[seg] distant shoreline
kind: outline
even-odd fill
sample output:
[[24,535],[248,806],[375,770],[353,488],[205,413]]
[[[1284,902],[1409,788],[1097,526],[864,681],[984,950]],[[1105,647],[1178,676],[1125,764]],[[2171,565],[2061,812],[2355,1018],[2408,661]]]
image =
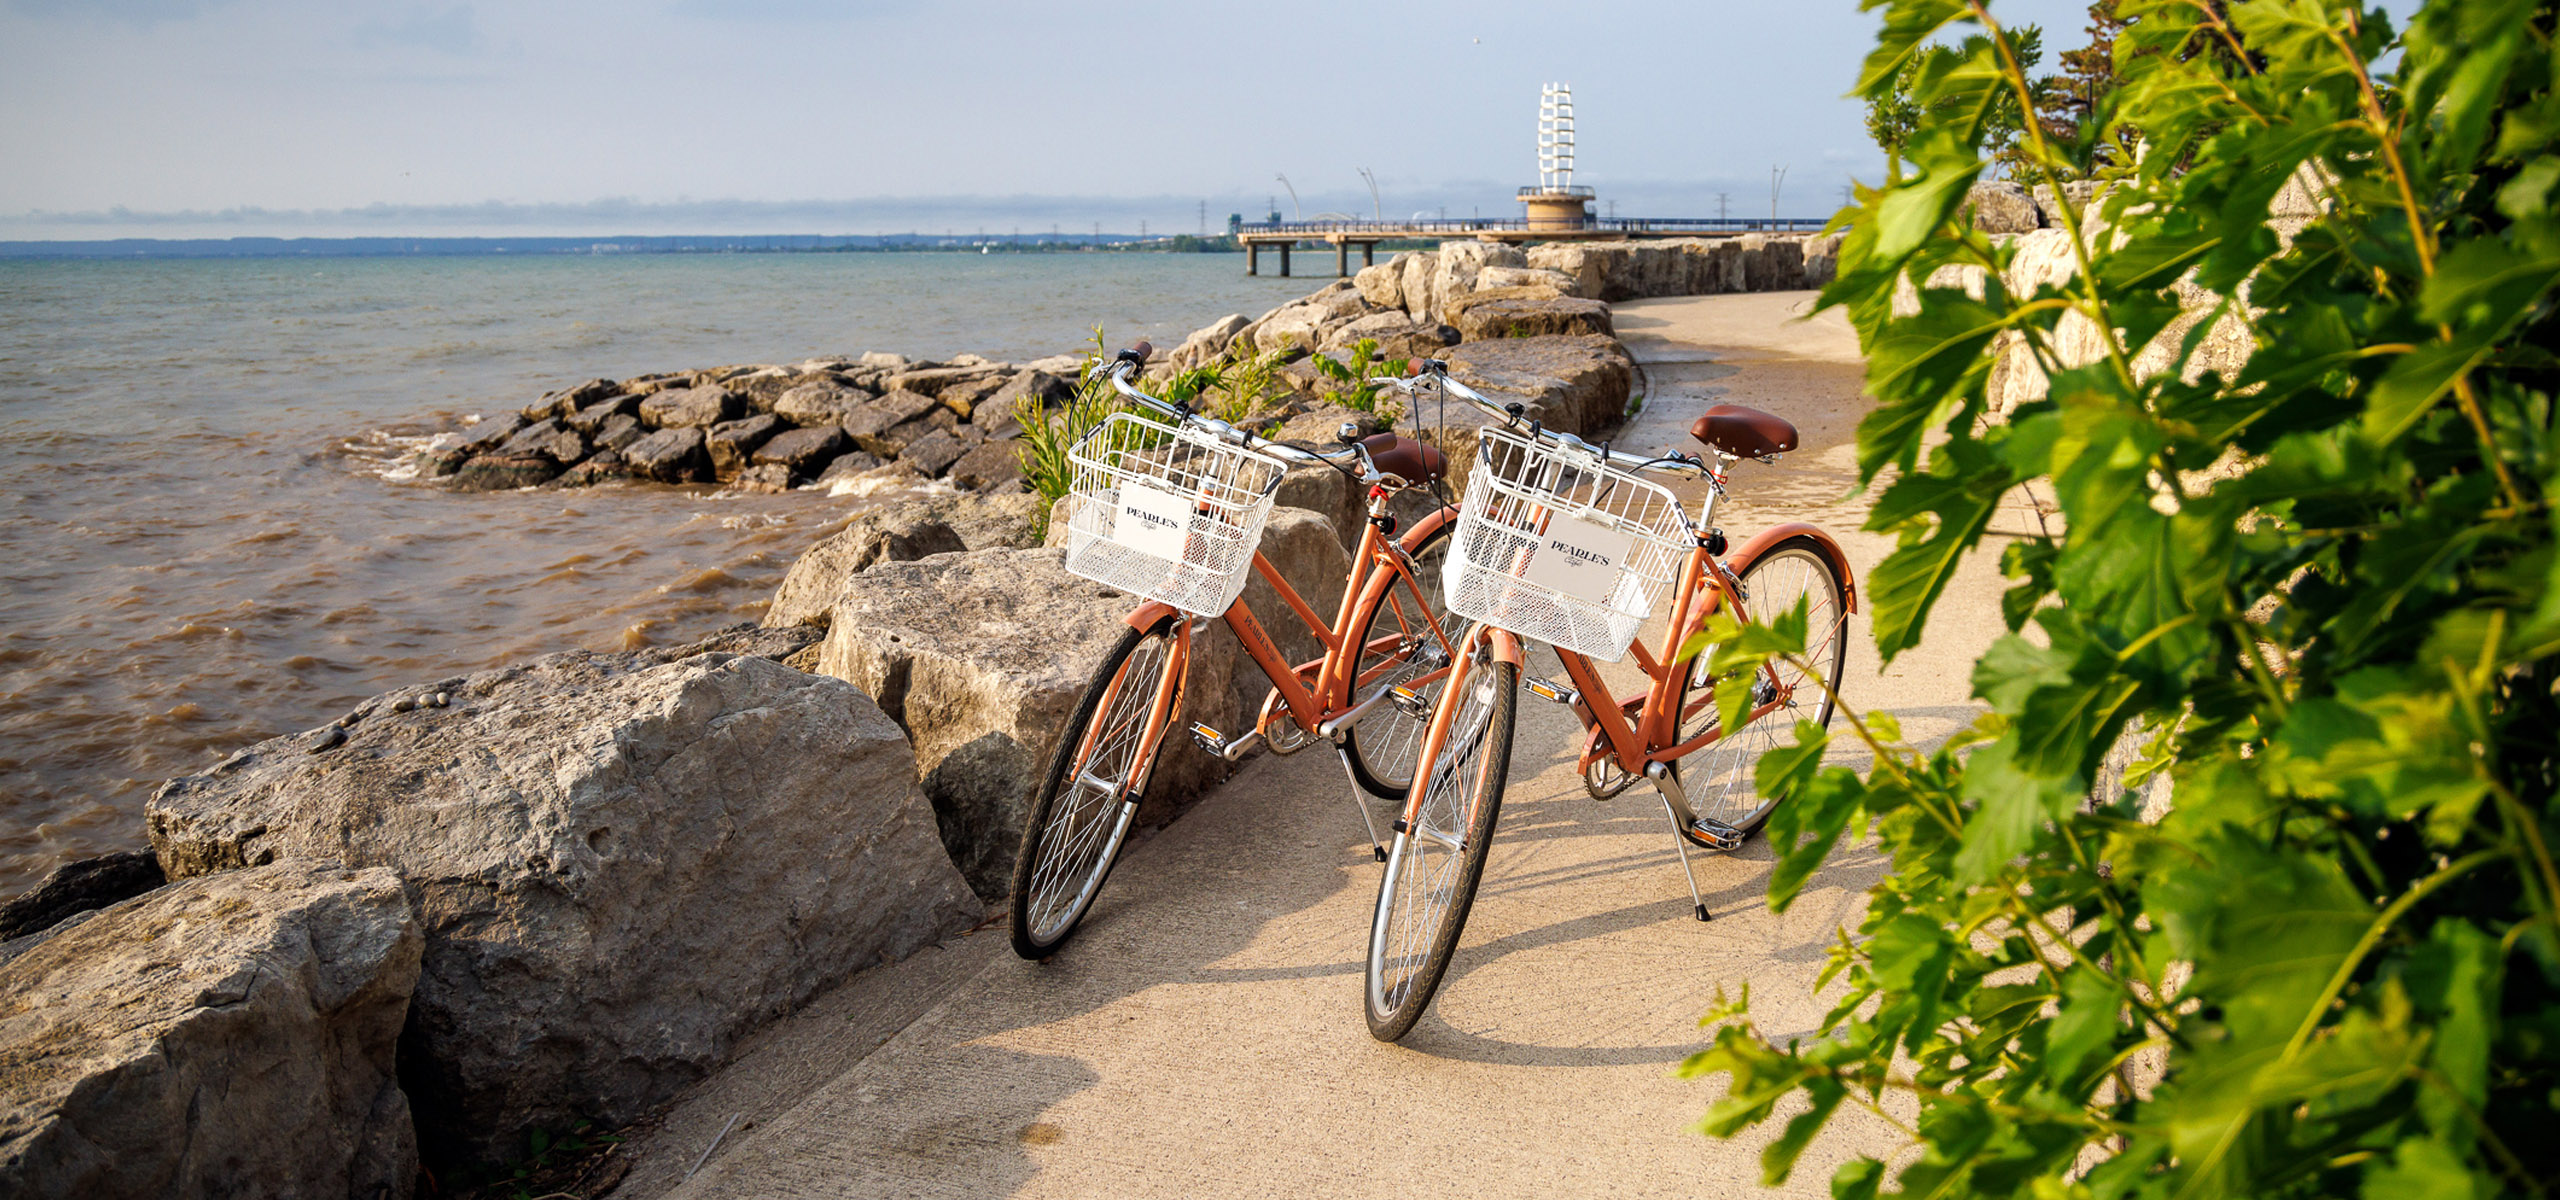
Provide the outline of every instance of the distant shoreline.
[[[1242,253],[1235,238],[1182,235],[1163,237],[1124,234],[936,236],[908,233],[875,235],[667,235],[596,237],[247,237],[190,239],[0,240],[0,259],[396,258],[779,253]],[[1381,243],[1379,249],[1408,248],[1402,243]]]

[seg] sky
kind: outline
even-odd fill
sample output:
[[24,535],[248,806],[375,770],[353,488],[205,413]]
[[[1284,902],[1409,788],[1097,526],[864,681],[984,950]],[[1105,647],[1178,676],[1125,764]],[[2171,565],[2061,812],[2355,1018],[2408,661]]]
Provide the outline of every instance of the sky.
[[[1303,1],[1285,4],[850,0],[521,0],[464,4],[309,0],[0,0],[0,238],[737,233],[1193,232],[1223,229],[1227,213],[1516,215],[1515,189],[1537,182],[1536,121],[1541,84],[1569,82],[1578,111],[1578,182],[1597,189],[1602,216],[1768,215],[1773,168],[1784,167],[1780,215],[1827,216],[1851,178],[1876,179],[1883,165],[1847,92],[1877,24],[1851,0],[1591,0],[1578,4]],[[1997,0],[1995,15],[2046,25],[2048,52],[2081,44],[2086,0]]]

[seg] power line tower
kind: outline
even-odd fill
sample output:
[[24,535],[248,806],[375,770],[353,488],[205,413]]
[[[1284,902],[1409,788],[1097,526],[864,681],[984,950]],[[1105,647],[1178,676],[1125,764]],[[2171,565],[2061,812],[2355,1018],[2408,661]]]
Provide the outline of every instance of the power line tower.
[[1787,167],[1782,165],[1773,165],[1771,200],[1771,210],[1770,214],[1773,221],[1777,219],[1780,192],[1783,180]]
[[1720,192],[1717,196],[1718,204],[1718,217],[1720,221],[1728,219],[1729,199],[1729,193]]

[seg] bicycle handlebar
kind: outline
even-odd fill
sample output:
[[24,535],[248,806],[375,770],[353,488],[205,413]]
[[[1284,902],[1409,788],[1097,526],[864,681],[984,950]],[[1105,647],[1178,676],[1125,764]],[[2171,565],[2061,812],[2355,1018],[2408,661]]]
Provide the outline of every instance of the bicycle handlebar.
[[[1520,426],[1525,408],[1519,404],[1499,405],[1447,375],[1447,365],[1443,360],[1425,359],[1416,364],[1415,374],[1407,377],[1374,377],[1368,383],[1387,386],[1406,396],[1416,396],[1427,386],[1436,386],[1446,395],[1465,400],[1511,427]],[[1581,451],[1606,464],[1621,469],[1693,478],[1706,472],[1704,461],[1692,455],[1678,453],[1652,458],[1624,453],[1588,442],[1573,434],[1531,425],[1535,435]]]
[[1294,463],[1336,465],[1359,459],[1366,466],[1366,448],[1356,444],[1331,452],[1314,451],[1258,437],[1230,423],[1191,411],[1186,405],[1172,404],[1134,388],[1128,380],[1143,364],[1153,349],[1149,343],[1142,342],[1105,360],[1097,359],[1090,372],[1105,372],[1117,392],[1160,413],[1178,423],[1199,428],[1223,440]]

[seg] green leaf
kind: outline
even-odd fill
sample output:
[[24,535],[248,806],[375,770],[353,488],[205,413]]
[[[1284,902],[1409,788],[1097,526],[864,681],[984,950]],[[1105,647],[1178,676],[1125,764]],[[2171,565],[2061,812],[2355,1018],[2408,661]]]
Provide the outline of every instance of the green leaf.
[[1810,1102],[1810,1108],[1790,1119],[1783,1134],[1762,1151],[1762,1186],[1777,1187],[1786,1182],[1797,1160],[1811,1140],[1827,1123],[1846,1095],[1846,1089],[1834,1079],[1816,1076],[1807,1080],[1804,1089]]

